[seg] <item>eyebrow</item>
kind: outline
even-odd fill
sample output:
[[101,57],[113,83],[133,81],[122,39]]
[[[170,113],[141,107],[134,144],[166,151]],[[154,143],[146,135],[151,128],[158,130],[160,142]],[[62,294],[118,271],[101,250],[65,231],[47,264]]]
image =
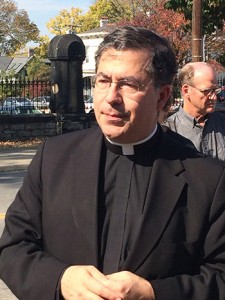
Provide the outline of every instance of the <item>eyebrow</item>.
[[[127,80],[134,81],[140,84],[141,84],[140,80],[139,80],[136,78],[132,76],[128,76],[126,77],[122,77],[117,80]],[[99,76],[99,75],[104,77],[110,79],[110,76],[107,75],[103,72],[99,72],[99,73],[95,75]]]
[[108,76],[104,73],[102,72],[100,72],[95,75],[98,76],[100,75],[104,77],[109,78],[109,76]]

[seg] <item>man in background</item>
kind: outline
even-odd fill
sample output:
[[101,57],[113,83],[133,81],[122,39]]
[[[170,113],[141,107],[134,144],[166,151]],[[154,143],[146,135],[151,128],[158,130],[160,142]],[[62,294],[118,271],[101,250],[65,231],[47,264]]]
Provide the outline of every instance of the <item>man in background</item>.
[[183,101],[183,107],[180,107],[178,111],[169,117],[164,124],[172,130],[189,139],[195,146],[197,150],[207,155],[225,162],[225,116],[221,113],[215,112],[215,108],[218,94],[221,90],[218,86],[215,72],[211,66],[204,62],[191,62],[184,66],[179,73],[178,80]]

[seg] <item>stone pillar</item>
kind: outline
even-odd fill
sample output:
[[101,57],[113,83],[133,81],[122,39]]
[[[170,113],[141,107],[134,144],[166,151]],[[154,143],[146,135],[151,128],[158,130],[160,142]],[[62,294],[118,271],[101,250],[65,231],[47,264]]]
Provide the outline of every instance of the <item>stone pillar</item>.
[[73,34],[68,34],[56,36],[51,40],[49,47],[48,53],[48,57],[51,62],[51,70],[52,92],[53,98],[52,96],[51,110],[53,113],[66,114],[80,114],[85,113],[84,107],[83,96],[83,86],[82,65],[85,58],[85,47],[81,38],[76,35],[72,33]]

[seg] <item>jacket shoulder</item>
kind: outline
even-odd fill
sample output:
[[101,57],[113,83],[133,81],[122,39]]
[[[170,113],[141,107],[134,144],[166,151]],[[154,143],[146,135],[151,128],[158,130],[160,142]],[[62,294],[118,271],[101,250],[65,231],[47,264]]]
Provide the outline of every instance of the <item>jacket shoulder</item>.
[[204,155],[198,151],[197,150],[192,142],[188,139],[174,131],[173,130],[172,128],[162,125],[163,137],[162,142],[163,144],[162,149],[166,149],[168,155],[169,153],[171,157],[178,158],[191,156],[189,157],[204,157]]
[[99,127],[100,126],[94,125],[93,127],[86,129],[79,130],[72,132],[63,134],[56,136],[50,138],[45,141],[45,147],[49,147],[53,148],[55,147],[64,148],[71,145],[76,144],[76,145],[82,141],[84,142],[87,141],[92,141],[96,139],[102,135],[102,133]]

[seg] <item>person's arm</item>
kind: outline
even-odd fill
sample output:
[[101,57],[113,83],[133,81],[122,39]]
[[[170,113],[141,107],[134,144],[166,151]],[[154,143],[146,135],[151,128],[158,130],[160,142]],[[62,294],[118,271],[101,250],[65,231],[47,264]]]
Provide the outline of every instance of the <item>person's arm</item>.
[[[122,299],[132,300],[133,299],[139,299],[137,295],[142,295],[143,299],[168,300],[209,300],[225,300],[225,203],[224,199],[225,191],[225,174],[224,170],[223,173],[218,184],[215,188],[214,194],[207,220],[205,220],[204,226],[202,223],[202,230],[205,237],[201,253],[196,253],[196,263],[199,262],[199,272],[191,274],[177,274],[173,276],[165,278],[149,280],[149,282],[129,272],[119,272],[107,276],[113,281],[108,281],[107,283],[109,287],[118,291],[118,292],[125,291]],[[197,194],[196,196],[196,202],[198,199]],[[152,273],[150,269],[148,273]]]
[[28,300],[46,300],[55,299],[55,293],[59,278],[63,270],[69,265],[53,257],[43,250],[42,221],[41,222],[42,208],[42,201],[41,197],[42,193],[40,170],[35,166],[41,165],[42,153],[41,148],[34,160],[38,162],[29,167],[28,173],[25,179],[22,187],[18,193],[14,202],[9,208],[6,215],[6,223],[4,231],[0,241],[0,277],[8,286],[19,299]]
[[[157,279],[150,281],[154,290],[156,299],[159,300],[176,300],[180,299],[185,300],[199,300],[197,299],[205,300],[209,299],[216,300],[225,300],[225,197],[224,199],[225,191],[225,176],[224,171],[216,188],[215,189],[214,196],[208,218],[202,230],[205,231],[205,240],[201,254],[195,253],[201,257],[199,271],[199,273],[191,275],[189,274],[179,274],[172,277],[161,279]],[[198,201],[198,195],[196,195],[196,201]]]

